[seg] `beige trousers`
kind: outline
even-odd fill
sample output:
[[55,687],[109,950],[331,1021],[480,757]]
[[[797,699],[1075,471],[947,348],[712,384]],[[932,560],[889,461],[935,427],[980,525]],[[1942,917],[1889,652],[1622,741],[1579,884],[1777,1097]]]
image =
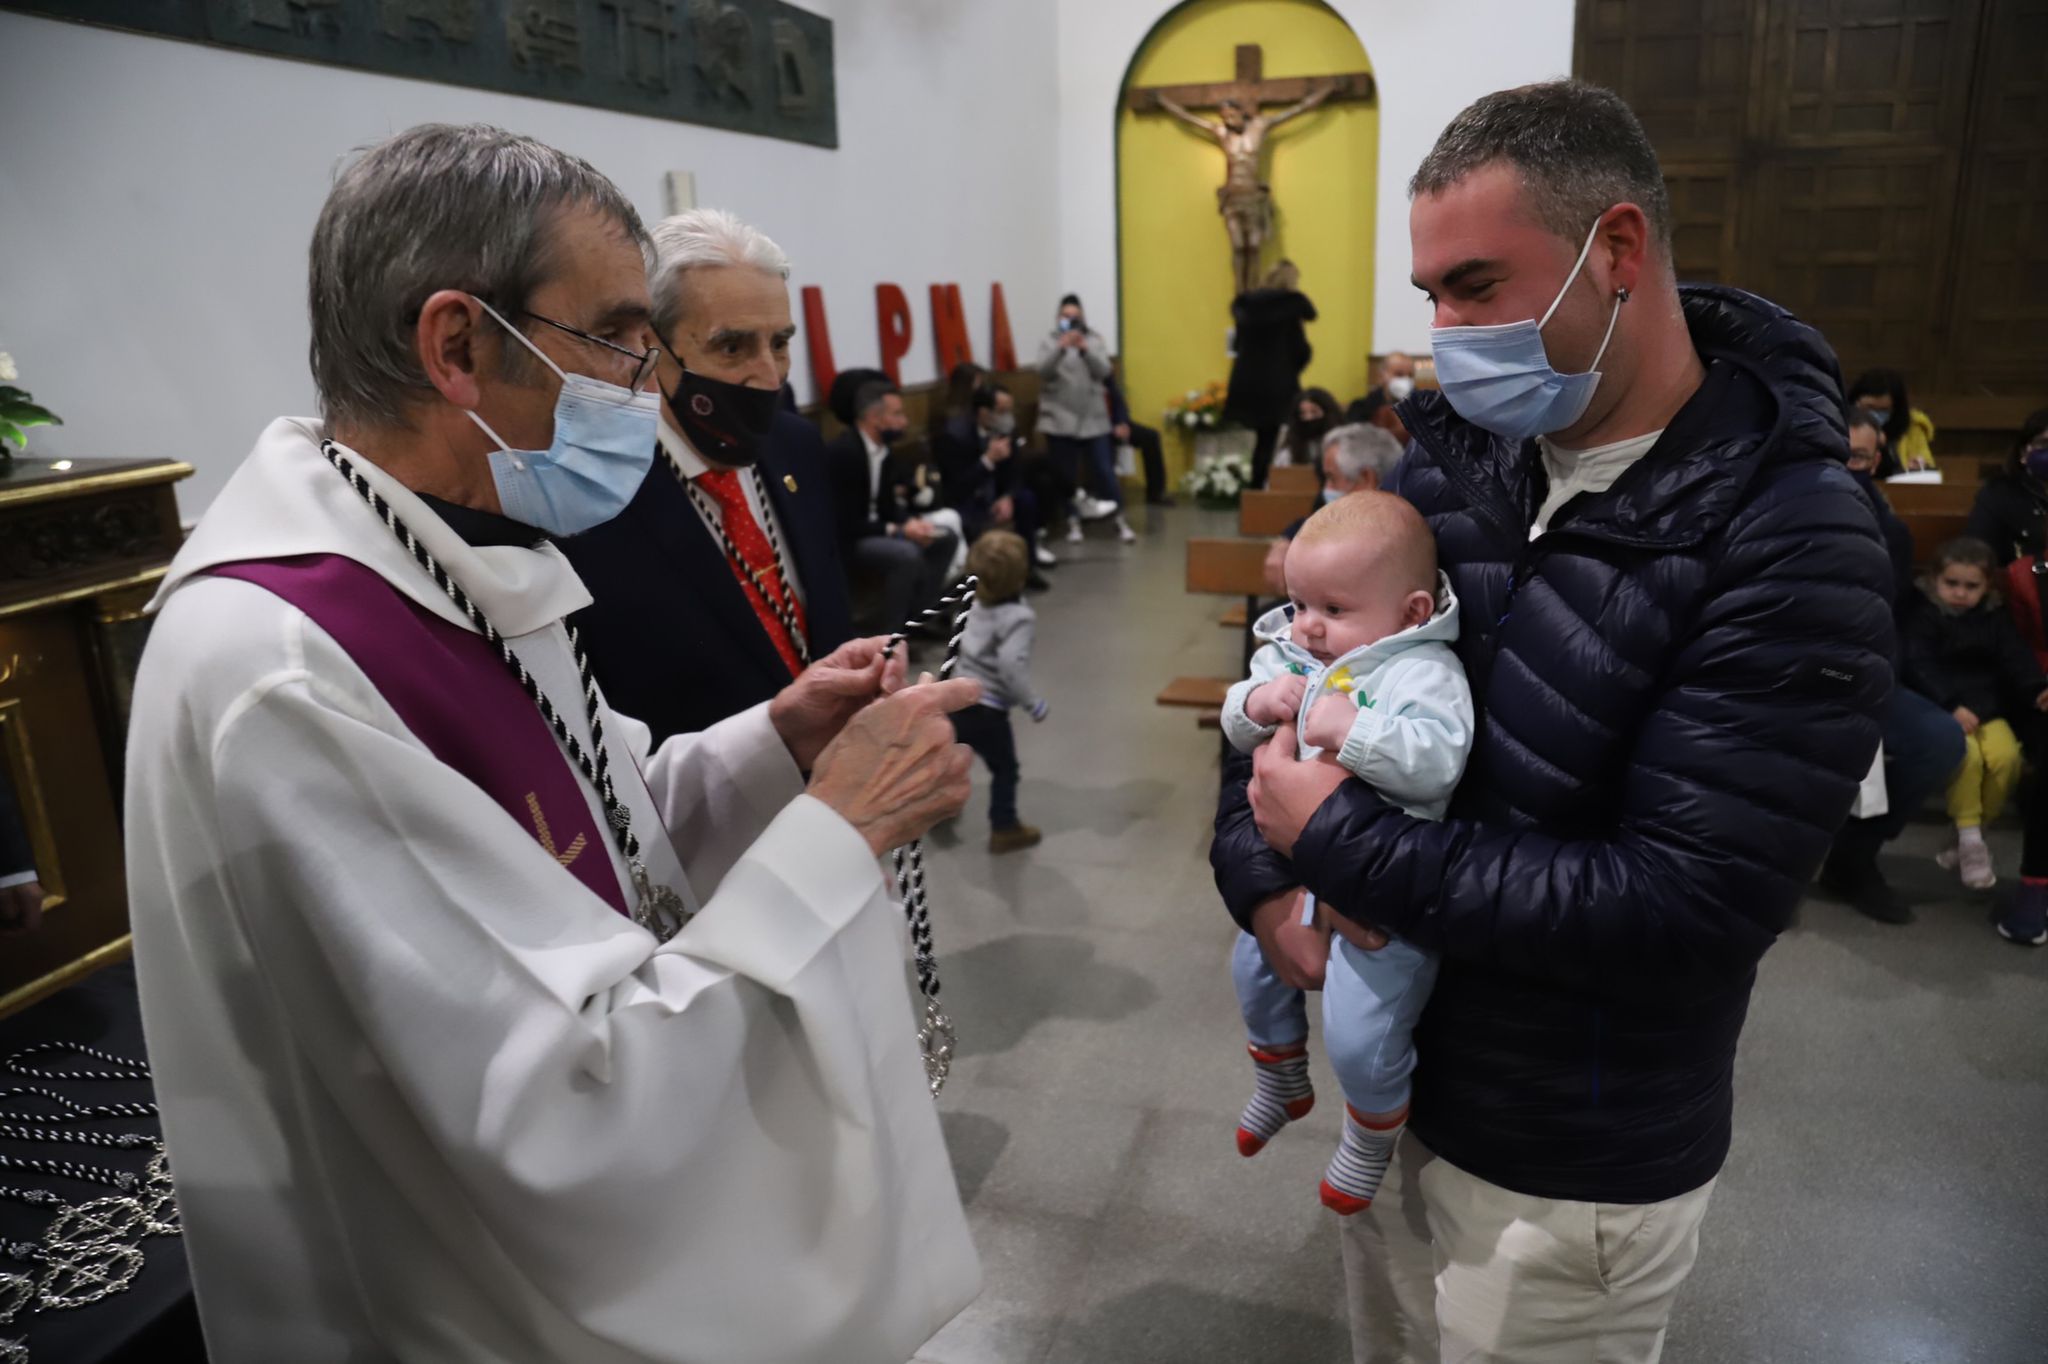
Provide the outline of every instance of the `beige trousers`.
[[1714,1182],[1666,1202],[1638,1205],[1548,1200],[1517,1194],[1484,1181],[1435,1156],[1411,1135],[1405,1135],[1370,1211],[1339,1221],[1355,1364],[1655,1364],[1661,1353],[1671,1307],[1697,1256],[1700,1226]]

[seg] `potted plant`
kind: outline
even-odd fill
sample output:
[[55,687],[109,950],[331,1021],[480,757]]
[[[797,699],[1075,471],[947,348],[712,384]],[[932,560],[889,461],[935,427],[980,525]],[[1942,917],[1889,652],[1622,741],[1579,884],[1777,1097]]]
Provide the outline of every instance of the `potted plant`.
[[61,418],[48,409],[33,402],[27,391],[13,385],[20,375],[10,355],[0,351],[0,468],[4,468],[16,454],[26,450],[28,429],[36,426],[61,424]]

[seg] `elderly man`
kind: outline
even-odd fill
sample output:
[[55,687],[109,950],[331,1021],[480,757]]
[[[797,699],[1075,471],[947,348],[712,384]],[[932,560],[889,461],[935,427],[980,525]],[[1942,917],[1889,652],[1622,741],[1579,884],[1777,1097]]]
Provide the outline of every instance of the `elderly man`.
[[1412,356],[1402,351],[1392,351],[1385,355],[1379,365],[1379,383],[1363,397],[1353,402],[1347,410],[1346,419],[1352,422],[1374,425],[1391,433],[1399,444],[1405,445],[1409,437],[1395,410],[1396,405],[1410,397],[1415,390],[1416,364]]
[[1567,80],[1485,96],[1447,126],[1412,181],[1413,278],[1434,304],[1433,350],[1442,393],[1417,393],[1401,409],[1414,441],[1392,487],[1426,514],[1469,622],[1456,646],[1483,710],[1477,747],[1446,819],[1413,819],[1331,764],[1298,761],[1290,726],[1257,753],[1250,789],[1225,788],[1212,857],[1227,903],[1284,978],[1305,984],[1313,972],[1290,952],[1301,886],[1336,911],[1339,932],[1368,950],[1394,935],[1442,955],[1441,976],[1419,1026],[1411,1134],[1371,1209],[1343,1225],[1357,1359],[1648,1361],[1658,1357],[1672,1304],[1697,1255],[1700,1222],[1730,1144],[1734,1053],[1760,958],[1787,923],[1873,757],[1892,644],[1885,549],[1846,470],[1837,364],[1820,335],[1769,303],[1731,288],[1675,286],[1666,191],[1654,153],[1631,111],[1611,92]]
[[216,1361],[902,1361],[973,1294],[977,1270],[929,1095],[904,984],[901,926],[874,859],[962,806],[967,766],[943,712],[974,700],[973,684],[888,689],[878,640],[855,642],[813,665],[770,703],[650,750],[645,728],[608,707],[565,620],[589,596],[544,534],[570,535],[614,517],[641,485],[656,445],[645,233],[623,195],[584,162],[497,129],[429,125],[375,146],[340,173],[313,232],[310,291],[313,368],[325,419],[281,418],[267,429],[172,564],[137,683],[128,763],[127,862],[145,1024],[207,1344]]
[[853,633],[822,441],[814,424],[778,408],[795,334],[788,298],[789,261],[775,242],[725,211],[705,207],[657,223],[649,282],[659,354],[655,378],[662,397],[658,449],[651,471],[624,512],[603,526],[558,542],[594,599],[574,620],[610,703],[647,724],[657,745],[673,734],[698,731],[773,697],[813,659],[828,655]]
[[1386,485],[1403,453],[1400,443],[1388,432],[1377,427],[1353,423],[1335,428],[1325,436],[1322,446],[1325,500],[1333,500],[1354,491],[1378,491]]

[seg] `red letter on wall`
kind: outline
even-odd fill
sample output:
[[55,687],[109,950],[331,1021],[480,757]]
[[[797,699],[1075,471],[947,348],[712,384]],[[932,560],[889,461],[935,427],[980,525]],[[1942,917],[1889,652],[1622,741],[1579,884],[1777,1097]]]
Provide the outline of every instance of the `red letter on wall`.
[[904,292],[896,284],[882,283],[876,286],[880,361],[881,367],[892,381],[900,384],[899,361],[909,351],[913,333],[911,312]]
[[941,378],[946,377],[957,364],[973,362],[973,352],[964,315],[961,292],[957,284],[932,284],[930,291],[934,339],[938,373]]
[[1003,288],[999,281],[992,284],[991,325],[991,366],[998,372],[1014,371],[1018,367]]
[[805,286],[801,291],[804,330],[815,389],[815,400],[822,403],[826,398],[837,372],[831,345],[822,290],[817,286]]

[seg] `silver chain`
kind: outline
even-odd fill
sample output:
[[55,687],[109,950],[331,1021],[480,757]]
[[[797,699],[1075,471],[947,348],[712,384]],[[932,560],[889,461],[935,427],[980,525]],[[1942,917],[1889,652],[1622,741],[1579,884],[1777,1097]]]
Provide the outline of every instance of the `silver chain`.
[[640,843],[632,828],[630,811],[616,795],[598,700],[599,693],[588,658],[573,627],[566,631],[581,685],[594,758],[570,730],[565,720],[507,641],[374,487],[360,474],[332,440],[322,441],[322,454],[381,519],[422,568],[494,648],[600,798],[608,822],[634,882],[633,920],[664,942],[678,931],[690,917],[679,895],[669,887],[653,885],[640,854]]
[[[57,1160],[0,1157],[0,1168],[33,1171],[124,1190],[125,1194],[72,1203],[48,1189],[0,1185],[0,1197],[52,1211],[52,1219],[36,1241],[0,1241],[0,1258],[31,1267],[23,1272],[0,1270],[0,1328],[36,1312],[89,1306],[126,1289],[144,1266],[143,1238],[181,1234],[174,1189],[162,1141],[143,1133],[99,1133],[0,1123],[0,1138],[120,1148],[152,1147],[155,1152],[142,1175]],[[11,1056],[4,1065],[12,1074],[64,1081],[148,1081],[148,1066],[81,1044],[45,1043]],[[149,1117],[157,1112],[155,1103],[84,1105],[42,1086],[17,1086],[0,1093],[0,1099],[27,1096],[55,1103],[58,1113],[33,1116],[30,1122],[63,1124],[112,1117]],[[101,1071],[43,1069],[34,1058],[58,1052],[80,1053],[112,1067]],[[0,1339],[0,1364],[27,1364],[29,1354],[25,1340]]]
[[808,642],[796,616],[796,603],[787,565],[774,524],[766,484],[757,466],[749,470],[763,511],[759,519],[775,559],[777,590],[772,591],[761,573],[748,562],[725,528],[722,509],[698,487],[664,446],[661,453],[708,528],[713,530],[730,562],[742,571],[765,603],[769,605],[788,634],[801,665],[807,667],[811,661]]
[[[911,934],[918,985],[925,1004],[918,1037],[930,1091],[935,1099],[945,1084],[958,1039],[951,1020],[940,1004],[940,990],[922,856],[921,838],[893,852],[893,868]],[[904,631],[933,624],[951,608],[952,626],[939,676],[943,680],[951,676],[957,664],[967,623],[972,612],[978,579],[970,574],[953,590],[904,625]],[[906,639],[905,632],[890,636],[884,650],[885,661]]]

